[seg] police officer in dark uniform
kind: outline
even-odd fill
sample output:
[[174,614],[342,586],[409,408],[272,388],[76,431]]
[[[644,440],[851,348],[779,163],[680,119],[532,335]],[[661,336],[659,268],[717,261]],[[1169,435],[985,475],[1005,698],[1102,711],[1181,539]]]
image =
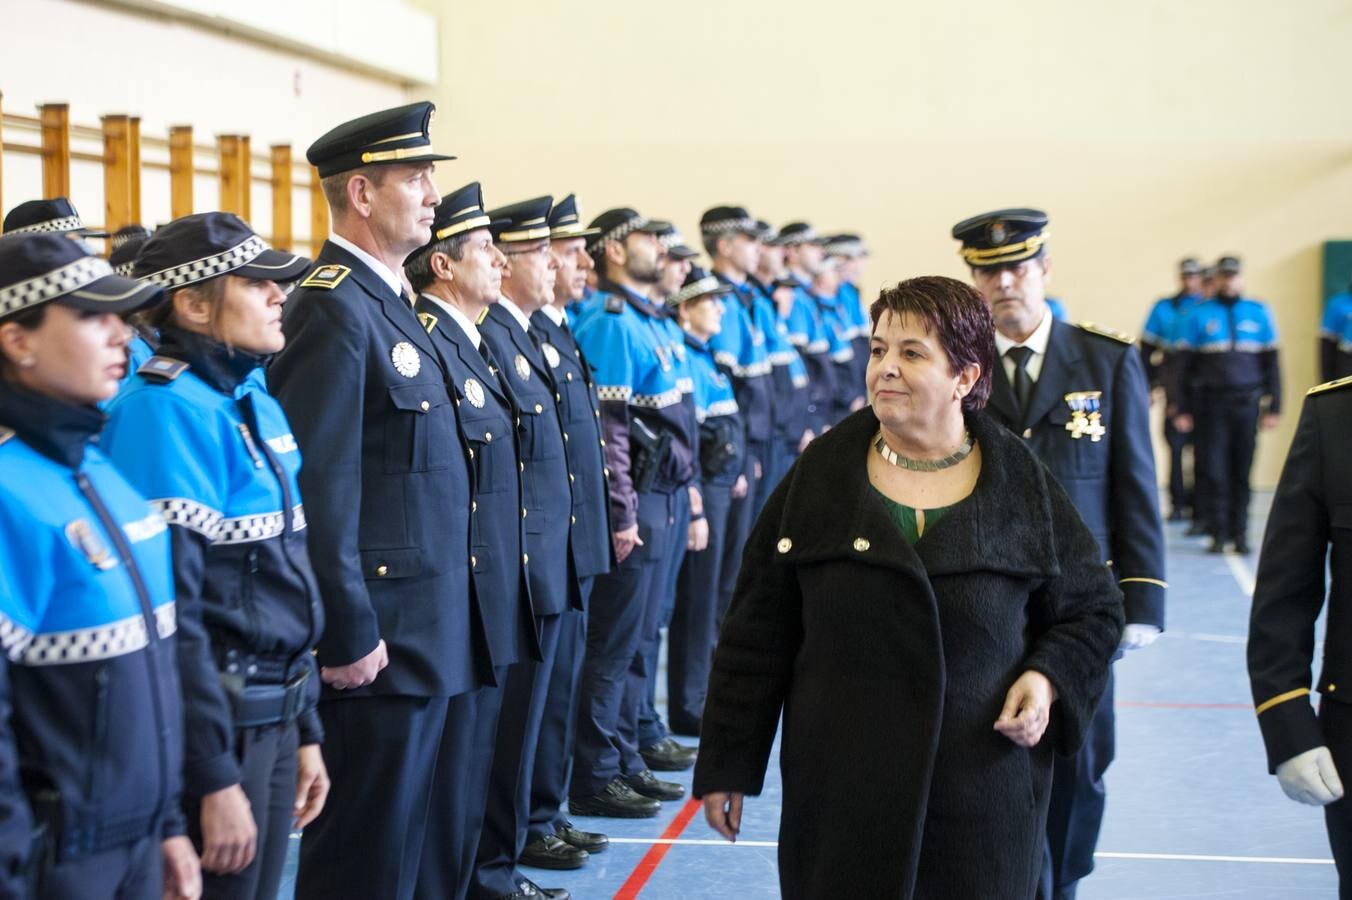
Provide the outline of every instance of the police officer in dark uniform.
[[166,519],[172,537],[179,632],[177,647],[187,733],[183,791],[189,831],[202,856],[207,897],[275,898],[294,825],[303,829],[322,809],[329,785],[320,749],[323,734],[315,708],[320,683],[311,652],[323,629],[323,609],[306,546],[306,518],[296,479],[301,457],[286,416],[265,388],[261,365],[284,343],[280,320],[284,283],[296,280],[310,267],[307,258],[271,249],[235,214],[212,212],[186,216],[160,229],[137,256],[137,277],[170,293],[154,314],[162,338],[160,347],[110,405],[102,445],[109,458]]
[[555,258],[556,274],[552,303],[533,312],[529,318],[558,388],[560,417],[570,437],[565,447],[572,488],[571,538],[569,544],[581,609],[569,608],[561,612],[560,633],[541,723],[533,774],[528,841],[519,859],[523,865],[568,870],[585,864],[589,855],[608,848],[607,835],[576,829],[562,811],[571,775],[581,673],[587,638],[586,605],[597,577],[609,571],[614,561],[600,421],[600,405],[590,367],[573,337],[566,315],[567,305],[582,299],[593,263],[585,248],[586,239],[599,233],[582,225],[574,195],[570,194],[555,203],[549,214],[551,252]]
[[[1352,529],[1352,460],[1346,451],[1352,436],[1352,377],[1311,388],[1304,402],[1293,443],[1274,496],[1261,549],[1251,613],[1247,657],[1253,696],[1269,765],[1287,796],[1301,803],[1324,806],[1327,831],[1340,879],[1340,897],[1352,897],[1352,814],[1339,773],[1352,772],[1352,709],[1344,699],[1352,678]],[[1313,685],[1322,696],[1317,713],[1311,704],[1311,667],[1315,660],[1315,626],[1327,597],[1328,621],[1319,680]],[[1326,564],[1331,569],[1332,585],[1326,585]]]
[[[317,650],[324,688],[319,707],[333,789],[324,813],[307,829],[301,843],[297,898],[439,896],[445,884],[467,885],[480,823],[471,792],[442,789],[454,772],[472,771],[482,746],[491,743],[496,715],[479,716],[475,702],[495,678],[470,579],[470,482],[467,450],[441,362],[404,289],[400,273],[405,257],[428,242],[438,194],[430,179],[436,155],[428,136],[433,104],[422,102],[365,116],[337,127],[311,145],[306,158],[317,167],[332,215],[333,234],[284,309],[285,348],[271,363],[267,379],[284,409],[306,461],[299,480],[306,504],[310,551],[325,606],[326,628]],[[429,822],[439,825],[435,843],[425,843]]]
[[1247,536],[1250,476],[1258,428],[1274,429],[1279,421],[1281,387],[1276,328],[1270,311],[1263,302],[1243,297],[1242,267],[1238,257],[1228,256],[1218,260],[1215,298],[1196,304],[1182,322],[1177,348],[1176,375],[1180,403],[1174,425],[1186,433],[1196,429],[1197,477],[1203,484],[1199,514],[1213,538],[1208,552],[1222,553],[1228,545],[1241,555],[1250,552]]
[[[1126,600],[1123,648],[1141,647],[1153,642],[1164,626],[1164,547],[1148,424],[1148,395],[1140,358],[1130,337],[1090,325],[1074,326],[1053,319],[1044,300],[1050,265],[1046,255],[1046,213],[1032,209],[1004,209],[966,219],[952,228],[977,287],[992,309],[1000,364],[996,366],[989,409],[1007,428],[1022,435],[1059,481],[1116,571]],[[1115,750],[1111,676],[1085,742],[1077,756],[1055,760],[1047,829],[1048,851],[1041,890],[1044,897],[1073,898],[1078,880],[1090,874],[1105,803],[1103,777]]]
[[[123,375],[129,331],[119,317],[158,299],[161,290],[114,275],[107,262],[57,233],[34,233],[0,239],[0,484],[0,629],[8,662],[13,731],[28,806],[45,833],[32,850],[37,897],[77,900],[198,896],[201,877],[179,804],[184,733],[175,646],[177,632],[169,536],[163,519],[121,475],[93,443],[105,420],[96,404],[113,396]],[[11,860],[31,851],[10,845],[3,854]],[[13,785],[12,759],[4,776]]]
[[1170,296],[1157,300],[1149,313],[1139,343],[1148,385],[1151,390],[1160,389],[1165,396],[1164,437],[1170,452],[1169,490],[1171,503],[1169,521],[1183,521],[1192,505],[1192,490],[1185,480],[1184,465],[1184,451],[1191,443],[1191,436],[1178,430],[1173,421],[1177,413],[1176,402],[1170,395],[1176,388],[1169,370],[1174,362],[1173,356],[1184,318],[1194,305],[1200,301],[1201,264],[1190,256],[1179,263],[1179,290]]
[[595,368],[609,479],[612,524],[617,566],[596,580],[591,600],[569,807],[576,814],[650,818],[660,811],[659,799],[676,799],[684,793],[681,785],[656,780],[638,746],[638,713],[646,688],[646,669],[641,647],[645,624],[657,621],[662,597],[656,588],[673,539],[677,499],[691,478],[696,437],[687,432],[676,368],[667,343],[662,311],[647,299],[658,278],[662,251],[657,237],[668,223],[652,221],[625,207],[601,213],[590,225],[598,231],[587,247],[598,268],[598,294],[580,317],[575,332],[578,345]]

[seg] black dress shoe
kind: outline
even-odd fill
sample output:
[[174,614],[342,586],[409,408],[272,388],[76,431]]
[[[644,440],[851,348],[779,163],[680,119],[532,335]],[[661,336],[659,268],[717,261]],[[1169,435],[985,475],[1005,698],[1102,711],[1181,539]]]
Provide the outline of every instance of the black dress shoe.
[[557,837],[576,848],[592,853],[602,852],[609,847],[608,835],[578,830],[569,823],[558,829],[556,833]]
[[518,883],[522,892],[526,897],[539,898],[546,898],[546,900],[571,900],[571,893],[565,888],[542,888],[529,879],[524,878]]
[[1234,542],[1233,547],[1234,551],[1238,554],[1246,556],[1250,554],[1251,550],[1246,540],[1241,539]]
[[564,841],[556,835],[547,835],[528,842],[523,849],[520,859],[521,865],[554,870],[571,870],[581,868],[590,856],[588,852]]
[[1222,538],[1214,537],[1211,542],[1206,551],[1211,554],[1220,554],[1224,553],[1225,547],[1225,542]]
[[573,815],[581,815],[620,818],[650,818],[658,816],[662,808],[660,802],[638,794],[618,777],[609,783],[600,793],[589,797],[570,798],[568,802],[569,810]]
[[682,771],[694,767],[699,749],[681,745],[668,736],[657,743],[639,749],[640,754],[651,770],[658,771]]
[[640,795],[658,800],[679,800],[685,796],[685,787],[677,783],[658,780],[650,770],[645,770],[637,774],[621,776],[627,785]]

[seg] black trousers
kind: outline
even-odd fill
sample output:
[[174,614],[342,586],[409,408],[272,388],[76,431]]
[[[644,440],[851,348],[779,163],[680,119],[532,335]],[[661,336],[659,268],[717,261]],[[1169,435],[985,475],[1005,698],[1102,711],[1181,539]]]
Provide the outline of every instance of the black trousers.
[[[451,697],[377,696],[322,701],[318,707],[325,730],[324,756],[333,786],[324,810],[303,834],[295,897],[299,900],[324,900],[334,897],[420,898],[450,900],[466,897],[483,818],[494,738],[502,693],[499,687],[486,687]],[[499,671],[498,684],[506,677],[505,669]]]
[[[656,495],[661,508],[655,511],[650,537],[644,537],[647,552],[654,557],[643,587],[636,599],[643,613],[638,644],[627,673],[617,731],[620,756],[620,769],[623,774],[638,774],[648,768],[638,749],[651,743],[643,739],[658,734],[657,740],[666,735],[665,724],[649,720],[646,735],[643,730],[643,708],[649,694],[649,682],[654,679],[663,613],[668,604],[665,592],[666,581],[671,571],[673,545],[683,500],[688,522],[688,495],[683,487],[672,493]],[[653,670],[647,665],[650,656],[654,661]],[[679,544],[684,553],[684,532]]]
[[1084,744],[1074,757],[1055,757],[1053,764],[1053,776],[1047,823],[1047,839],[1043,874],[1038,895],[1042,900],[1073,900],[1078,881],[1091,873],[1094,867],[1093,855],[1097,844],[1106,805],[1106,792],[1103,778],[1114,757],[1115,749],[1114,676],[1110,668],[1107,685],[1094,715]]
[[491,769],[486,810],[476,856],[470,897],[488,900],[517,892],[516,864],[526,840],[530,814],[531,788],[539,735],[560,635],[561,614],[537,618],[542,656],[542,661],[526,659],[509,666],[504,687]]
[[1249,481],[1257,434],[1259,415],[1259,396],[1255,393],[1205,392],[1198,410],[1197,480],[1205,484],[1201,498],[1207,508],[1204,521],[1215,535],[1228,540],[1238,540],[1246,537],[1250,496]]
[[[240,873],[219,876],[203,871],[203,898],[253,898],[273,900],[277,895],[288,848],[297,783],[297,754],[299,739],[297,725],[293,723],[236,730],[235,753],[241,769],[241,786],[249,801],[258,831],[256,856],[251,864]],[[200,855],[203,845],[201,826],[201,798],[188,798],[184,804],[189,836]]]
[[[1339,876],[1339,897],[1343,900],[1352,900],[1352,800],[1345,798],[1324,807],[1325,818],[1329,841]],[[1352,775],[1352,705],[1323,699],[1320,705],[1319,717],[1327,745],[1330,749],[1336,768],[1341,778]]]
[[660,594],[656,615],[651,621],[645,621],[644,632],[640,648],[645,672],[645,694],[639,717],[638,746],[647,747],[669,736],[668,729],[656,707],[656,697],[662,629],[670,627],[677,601],[677,583],[682,563],[686,556],[688,531],[691,515],[689,493],[685,487],[672,494],[673,506],[672,523],[661,569],[655,579]]
[[[587,612],[569,609],[561,614],[558,644],[548,686],[537,746],[532,780],[528,841],[555,833],[569,822],[561,808],[567,798],[572,769],[580,684],[587,637]],[[585,610],[591,595],[594,577],[579,577],[579,590]]]
[[160,838],[149,836],[130,844],[73,861],[58,864],[47,870],[43,877],[41,900],[161,900],[163,888],[163,867]]
[[707,686],[718,629],[719,578],[731,499],[731,485],[705,482],[703,495],[704,509],[709,531],[709,541],[706,549],[699,552],[687,552],[679,575],[675,610],[668,631],[668,708],[671,727],[679,733],[697,735],[702,718]]
[[719,595],[717,611],[719,624],[730,604],[736,585],[744,546],[757,514],[755,502],[761,484],[754,476],[754,467],[758,457],[749,452],[744,470],[748,484],[748,492],[744,498],[731,498],[722,557],[719,569]]
[[[639,650],[647,602],[662,559],[661,549],[670,530],[670,496],[653,492],[639,494],[638,521],[641,539],[645,542],[607,574],[596,577],[588,612],[586,650],[579,692],[579,707],[574,754],[574,766],[569,789],[570,796],[587,797],[598,793],[621,772],[622,737],[621,722],[626,720],[630,752],[636,757],[637,718],[643,691],[642,677],[635,679],[632,670]],[[630,691],[631,680],[637,682]]]
[[1186,477],[1184,458],[1186,449],[1192,446],[1192,435],[1178,430],[1174,425],[1171,417],[1166,415],[1164,421],[1164,437],[1170,453],[1169,490],[1171,509],[1175,511],[1193,508],[1193,490]]

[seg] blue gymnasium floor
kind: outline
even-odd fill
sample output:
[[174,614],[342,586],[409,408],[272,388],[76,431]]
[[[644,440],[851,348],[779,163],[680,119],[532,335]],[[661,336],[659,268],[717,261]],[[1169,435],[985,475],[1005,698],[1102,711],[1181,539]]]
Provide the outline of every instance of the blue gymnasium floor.
[[[1325,898],[1337,896],[1337,882],[1319,810],[1289,802],[1267,770],[1249,695],[1244,658],[1248,603],[1256,557],[1209,556],[1201,539],[1184,538],[1182,524],[1168,525],[1170,594],[1169,629],[1152,647],[1135,652],[1117,664],[1117,759],[1108,774],[1109,801],[1096,872],[1081,884],[1081,900],[1121,900],[1143,898]],[[724,843],[696,813],[682,831],[684,803],[666,803],[662,816],[652,820],[575,819],[580,828],[609,833],[613,846],[576,872],[523,871],[543,886],[568,888],[580,900],[611,898],[777,898],[775,848],[779,806],[779,772],[772,762],[765,794],[747,801],[741,838],[735,846]],[[1269,496],[1256,496],[1251,545],[1259,547]],[[653,859],[664,835],[678,834],[659,860]],[[689,786],[689,772],[668,776]],[[292,896],[289,879],[280,896]]]

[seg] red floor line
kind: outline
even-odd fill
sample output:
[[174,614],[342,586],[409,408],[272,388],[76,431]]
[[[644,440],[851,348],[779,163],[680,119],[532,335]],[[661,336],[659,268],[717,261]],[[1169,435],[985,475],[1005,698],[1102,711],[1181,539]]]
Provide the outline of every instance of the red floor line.
[[1253,710],[1252,704],[1233,703],[1203,703],[1169,702],[1129,701],[1117,701],[1115,705],[1119,707],[1144,708],[1189,709],[1220,709]]
[[[613,900],[635,900],[673,845],[665,843],[659,843],[652,846],[639,862],[615,895]],[[660,836],[660,840],[675,840],[683,833],[702,806],[699,800],[691,797]]]

